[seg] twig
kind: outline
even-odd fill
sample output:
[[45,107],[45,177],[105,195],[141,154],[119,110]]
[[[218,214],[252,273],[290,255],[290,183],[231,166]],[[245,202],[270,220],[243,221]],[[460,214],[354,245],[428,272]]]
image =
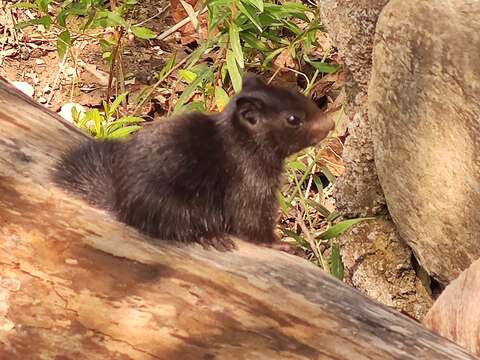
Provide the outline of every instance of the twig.
[[56,75],[55,79],[51,88],[51,91],[48,99],[46,105],[48,106],[52,100],[55,92],[60,75],[64,68],[68,57],[66,53],[59,67],[59,69]]
[[[227,48],[224,48],[220,50],[220,52],[217,57],[215,63],[218,69],[221,69],[221,66],[224,61],[223,59],[224,59]],[[214,81],[214,86],[216,87],[220,83],[221,75],[221,71],[218,71]],[[213,110],[214,106],[214,102],[215,98],[213,95],[211,98],[209,110]]]
[[[167,116],[170,116],[172,110],[173,104],[173,94],[169,102],[169,105],[167,111]],[[174,88],[176,88],[180,80],[178,79],[177,79],[174,84]]]
[[329,267],[325,260],[321,251],[318,246],[318,244],[312,236],[301,216],[299,213],[296,219],[296,220],[304,234],[312,250],[315,255],[320,261],[322,265],[322,267],[326,272],[330,273]]
[[138,112],[147,100],[153,93],[158,86],[174,71],[176,70],[186,62],[189,58],[188,56],[181,60],[174,66],[170,70],[165,73],[163,77],[158,80],[152,87],[149,91],[142,99],[137,105],[133,113],[138,116]]
[[157,14],[156,14],[145,20],[144,20],[137,24],[133,25],[134,26],[140,26],[154,19],[159,16],[163,15],[170,7],[170,4],[169,4],[162,9],[158,9],[158,10]]
[[[175,25],[161,34],[156,38],[158,40],[162,40],[166,38],[187,24],[192,21],[191,20],[188,16]],[[197,16],[202,14],[207,11],[207,7],[202,10],[196,11],[195,14]]]
[[123,30],[119,28],[118,27],[115,31],[115,35],[116,41],[114,49],[112,53],[112,60],[110,68],[109,75],[107,90],[107,101],[110,102],[112,86],[114,72],[115,70],[115,65],[118,54],[118,51],[120,47],[123,33]]

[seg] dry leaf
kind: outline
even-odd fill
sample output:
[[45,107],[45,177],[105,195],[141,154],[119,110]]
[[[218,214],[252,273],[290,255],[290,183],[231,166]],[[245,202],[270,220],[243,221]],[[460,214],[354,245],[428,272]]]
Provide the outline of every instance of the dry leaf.
[[[182,2],[179,0],[170,0],[170,12],[172,17],[177,24],[184,19],[189,17],[189,15],[185,9],[184,5],[182,3],[190,5],[192,9],[196,11],[200,10],[199,6],[201,6],[204,2],[197,0],[182,0]],[[179,29],[180,37],[180,42],[183,44],[188,44],[198,40],[198,34],[194,26],[190,21],[189,23]],[[198,21],[200,29],[204,38],[208,37],[207,13],[204,13],[196,17]]]
[[327,144],[320,154],[320,163],[330,170],[333,175],[337,177],[343,174],[345,167],[342,158],[343,145],[338,138],[331,138],[327,143]]
[[284,49],[276,58],[274,62],[272,63],[277,67],[283,69],[283,68],[287,68],[296,69],[296,64],[291,55],[289,50],[288,49]]

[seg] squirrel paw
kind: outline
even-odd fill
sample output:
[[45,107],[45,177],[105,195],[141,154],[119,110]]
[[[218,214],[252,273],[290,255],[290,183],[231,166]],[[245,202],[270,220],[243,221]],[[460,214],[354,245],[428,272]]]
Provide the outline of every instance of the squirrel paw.
[[200,237],[197,241],[204,249],[208,249],[213,248],[219,251],[224,252],[233,250],[237,248],[233,240],[226,234],[221,235],[205,236]]

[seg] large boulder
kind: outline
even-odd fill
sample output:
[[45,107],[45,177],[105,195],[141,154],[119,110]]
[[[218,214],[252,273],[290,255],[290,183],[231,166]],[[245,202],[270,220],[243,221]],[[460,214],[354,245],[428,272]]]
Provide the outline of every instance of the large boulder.
[[[320,0],[322,19],[337,48],[345,72],[346,114],[348,118],[348,136],[344,146],[343,157],[345,172],[337,181],[335,188],[336,207],[346,217],[369,216],[386,214],[387,210],[382,190],[376,172],[371,127],[368,115],[368,87],[372,65],[372,50],[375,31],[378,16],[388,0]],[[420,320],[431,305],[431,299],[428,291],[416,276],[411,262],[412,256],[411,250],[402,242],[395,231],[393,223],[387,218],[381,216],[378,220],[366,222],[356,230],[346,233],[339,241],[344,262],[347,282],[365,292],[378,301],[393,307]]]
[[409,1],[391,0],[384,9],[378,21],[373,54],[373,67],[369,90],[369,117],[372,124],[376,167],[390,213],[402,238],[411,246],[420,262],[430,274],[442,283],[448,283],[480,255],[480,217],[477,213],[480,203],[480,2],[465,0]]

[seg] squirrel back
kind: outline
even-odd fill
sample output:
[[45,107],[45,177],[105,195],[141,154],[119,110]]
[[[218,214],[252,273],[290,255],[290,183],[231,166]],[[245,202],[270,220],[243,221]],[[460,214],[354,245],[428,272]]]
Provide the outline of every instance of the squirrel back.
[[93,139],[88,139],[81,146],[72,149],[64,155],[61,161],[57,166],[54,178],[57,184],[66,189],[79,194],[91,204],[98,207],[110,210],[113,210],[113,173],[115,156],[120,143],[113,141],[105,141],[101,142]]

